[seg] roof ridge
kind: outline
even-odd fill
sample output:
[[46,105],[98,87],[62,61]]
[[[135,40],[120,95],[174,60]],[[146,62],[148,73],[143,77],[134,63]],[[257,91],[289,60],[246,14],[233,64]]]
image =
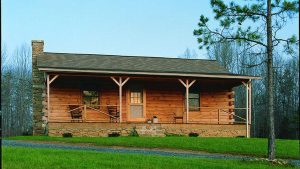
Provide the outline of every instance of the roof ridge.
[[100,54],[84,53],[72,53],[56,52],[43,52],[46,54],[64,54],[75,55],[73,54],[78,55],[93,55],[104,56],[108,56],[125,57],[135,57],[152,58],[168,59],[185,60],[189,60],[206,61],[211,61],[215,62],[218,60],[208,59],[199,59],[189,58],[191,59],[185,58],[174,58],[170,57],[154,56],[148,56],[134,55],[136,56],[123,55],[107,54]]

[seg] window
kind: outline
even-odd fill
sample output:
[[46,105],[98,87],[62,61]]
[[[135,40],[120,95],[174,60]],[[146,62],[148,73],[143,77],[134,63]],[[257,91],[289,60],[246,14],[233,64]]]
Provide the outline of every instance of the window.
[[131,103],[134,104],[139,104],[143,103],[143,98],[142,100],[143,95],[142,97],[142,91],[132,91],[130,97]]
[[200,97],[199,93],[195,93],[191,92],[193,93],[189,93],[189,111],[199,111],[200,109]]
[[83,93],[83,103],[94,108],[99,108],[99,93],[96,91],[90,91],[84,90]]
[[133,90],[131,90],[130,95],[130,119],[137,119],[142,118],[144,117],[143,102],[143,90],[137,89]]

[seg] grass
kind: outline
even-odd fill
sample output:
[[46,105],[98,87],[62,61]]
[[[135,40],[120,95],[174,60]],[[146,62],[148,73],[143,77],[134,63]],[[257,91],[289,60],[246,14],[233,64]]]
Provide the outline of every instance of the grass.
[[[161,148],[178,149],[189,150],[204,151],[214,153],[223,153],[234,154],[247,155],[261,157],[267,157],[267,139],[255,138],[248,139],[244,138],[215,138],[183,137],[113,137],[98,137],[94,138],[90,137],[80,137],[66,138],[60,137],[38,136],[19,136],[17,137],[11,137],[8,139],[19,140],[49,141],[69,143],[90,143],[97,146],[120,146],[127,147],[150,148]],[[278,139],[276,142],[276,154],[278,158],[288,158],[299,159],[299,141],[295,140],[282,140]]]
[[41,148],[6,147],[2,147],[3,156],[2,161],[4,169],[21,169],[28,168],[49,169],[47,168],[57,169],[66,168],[71,169],[86,168],[90,169],[120,168],[125,169],[127,168],[154,169],[164,168],[162,169],[184,168],[188,169],[197,168],[209,168],[248,169],[257,168],[266,169],[270,168],[274,169],[285,168],[294,168],[290,166],[281,165],[281,166],[266,162],[258,161],[221,160],[217,160],[194,158],[185,158],[166,156],[143,155],[114,153],[102,153],[90,151],[68,150],[45,149]]

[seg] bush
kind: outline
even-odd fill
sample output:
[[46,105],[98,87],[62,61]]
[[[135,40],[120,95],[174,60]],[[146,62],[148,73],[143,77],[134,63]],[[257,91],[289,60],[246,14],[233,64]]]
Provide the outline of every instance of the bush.
[[108,136],[109,137],[119,137],[120,135],[120,133],[116,132],[111,132],[113,133],[109,133]]
[[137,131],[136,132],[136,127],[133,127],[129,135],[129,136],[138,137],[139,137],[139,135]]
[[73,137],[72,133],[63,133],[62,136],[65,137]]
[[31,131],[27,130],[28,131],[23,131],[22,134],[22,136],[32,136],[33,134]]
[[198,137],[200,135],[198,133],[192,132],[190,134],[189,132],[189,137]]
[[245,136],[237,136],[237,138],[245,138]]
[[166,137],[183,137],[185,135],[179,134],[169,133],[165,133]]

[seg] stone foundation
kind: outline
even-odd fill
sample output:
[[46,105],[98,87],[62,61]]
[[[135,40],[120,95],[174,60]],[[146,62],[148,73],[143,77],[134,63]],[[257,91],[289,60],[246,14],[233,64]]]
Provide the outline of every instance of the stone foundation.
[[246,125],[237,124],[233,125],[227,125],[205,124],[155,124],[133,123],[72,123],[54,123],[49,122],[49,136],[62,136],[63,133],[72,133],[76,137],[80,137],[84,136],[89,137],[107,137],[109,133],[114,133],[116,132],[123,136],[128,136],[134,127],[140,136],[155,136],[162,137],[168,135],[187,135],[191,132],[198,133],[200,137],[231,137],[246,136]]

